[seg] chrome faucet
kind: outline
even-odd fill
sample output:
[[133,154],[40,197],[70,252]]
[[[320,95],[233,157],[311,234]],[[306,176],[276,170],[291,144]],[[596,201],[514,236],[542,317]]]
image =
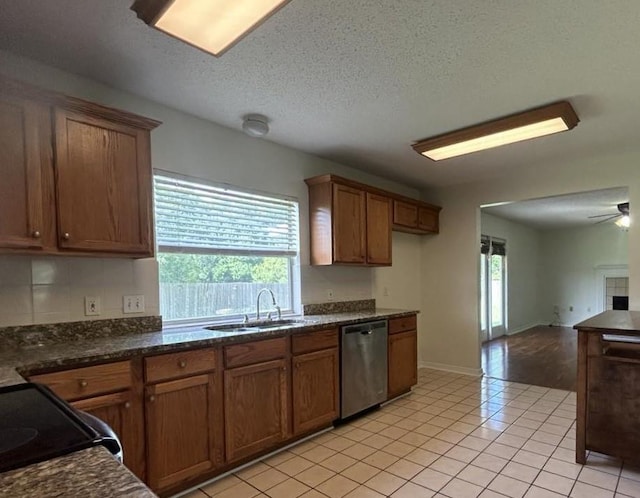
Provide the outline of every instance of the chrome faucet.
[[[272,301],[273,306],[277,312],[278,320],[282,319],[281,318],[281,309],[278,305],[274,294],[271,290],[267,288],[262,288],[259,292],[257,296],[256,307],[256,321],[260,321],[260,298],[263,293],[267,292],[271,295]],[[267,316],[270,317],[270,314]]]

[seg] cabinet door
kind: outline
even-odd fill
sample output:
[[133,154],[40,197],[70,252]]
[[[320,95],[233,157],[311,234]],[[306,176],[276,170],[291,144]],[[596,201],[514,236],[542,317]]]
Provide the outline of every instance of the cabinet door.
[[392,202],[390,198],[375,194],[367,193],[366,196],[367,220],[366,224],[367,248],[367,263],[378,265],[392,265]]
[[418,224],[418,205],[396,200],[394,203],[393,222],[394,224],[410,228],[417,228]]
[[66,110],[56,109],[55,115],[56,159],[56,175],[59,247],[67,249],[122,253],[136,255],[152,255],[151,177],[149,131]]
[[289,405],[286,360],[280,359],[248,366],[224,370],[225,414],[225,431],[226,455],[229,462],[247,457],[269,448],[286,439],[289,433],[288,418]]
[[156,491],[162,490],[215,468],[223,463],[222,450],[222,420],[217,414],[220,410],[221,401],[216,389],[216,374],[211,373],[158,384],[146,387],[146,407],[148,466],[147,472],[149,485]]
[[390,398],[408,391],[411,387],[417,383],[417,331],[414,330],[405,332],[389,335],[388,341],[388,396]]
[[439,214],[437,210],[429,209],[425,207],[420,207],[418,211],[418,228],[422,230],[435,233],[439,233]]
[[366,263],[366,201],[365,192],[357,189],[337,184],[333,184],[333,233],[334,263]]
[[339,415],[339,356],[337,347],[293,357],[292,389],[293,403],[293,429],[294,435],[302,434],[316,428],[330,425]]
[[93,397],[71,403],[74,408],[91,414],[103,421],[112,428],[120,440],[123,450],[124,464],[143,481],[144,479],[145,455],[144,448],[143,413],[141,400],[136,398],[130,390],[118,393]]
[[42,248],[43,217],[42,168],[51,166],[44,161],[42,146],[50,150],[50,145],[45,146],[49,130],[41,128],[41,115],[48,112],[47,108],[42,107],[25,99],[2,96],[0,100],[0,163],[2,170],[2,179],[0,183],[0,248]]

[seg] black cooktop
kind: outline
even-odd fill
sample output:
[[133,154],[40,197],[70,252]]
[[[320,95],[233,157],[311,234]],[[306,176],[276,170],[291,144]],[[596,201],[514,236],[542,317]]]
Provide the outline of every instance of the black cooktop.
[[26,383],[0,388],[0,472],[17,468],[46,460],[96,445],[101,441],[97,432],[83,422],[69,406],[58,398],[46,387],[38,384]]

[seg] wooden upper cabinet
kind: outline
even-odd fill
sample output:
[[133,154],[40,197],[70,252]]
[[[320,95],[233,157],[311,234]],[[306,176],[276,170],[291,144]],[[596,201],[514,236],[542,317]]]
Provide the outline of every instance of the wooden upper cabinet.
[[334,183],[333,188],[333,237],[334,255],[333,259],[335,263],[365,263],[367,258],[366,251],[366,197],[363,191]]
[[4,251],[57,254],[118,254],[123,256],[144,257],[153,255],[152,176],[150,154],[150,131],[161,123],[150,119],[37,88],[16,81],[0,78],[0,163],[3,171],[0,186],[0,248]]
[[334,181],[335,177],[327,176],[306,180],[309,186],[309,199],[311,242],[311,263],[315,265],[345,264],[354,265],[391,265],[391,241],[392,209],[391,200],[386,196],[369,192],[359,184],[351,185],[348,180],[342,181]]
[[[2,170],[2,181],[0,181],[0,248],[42,248],[44,232],[42,169],[52,166],[45,155],[41,154],[41,145],[50,139],[50,130],[41,116],[48,116],[48,108],[20,97],[0,96],[0,163]],[[46,127],[40,127],[42,122]]]
[[151,255],[153,251],[152,235],[150,141],[149,132],[132,126],[64,109],[55,109],[55,131],[56,143],[55,152],[59,247],[67,249],[90,251]]
[[392,202],[390,198],[383,196],[367,192],[366,195],[366,205],[367,219],[366,223],[367,245],[367,264],[378,265],[392,265]]
[[434,233],[438,233],[439,229],[439,207],[418,202],[420,201],[400,200],[394,200],[393,207],[393,229],[399,231],[418,234]]
[[411,228],[417,228],[418,224],[418,205],[402,201],[394,200],[393,207],[393,224]]
[[322,175],[305,180],[309,191],[310,257],[312,265],[344,264],[370,266],[390,266],[392,262],[392,230],[418,234],[437,233],[440,208],[426,203],[333,175]]

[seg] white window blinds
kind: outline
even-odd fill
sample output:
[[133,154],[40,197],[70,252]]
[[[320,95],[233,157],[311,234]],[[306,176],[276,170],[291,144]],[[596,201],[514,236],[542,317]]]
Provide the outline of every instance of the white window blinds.
[[240,191],[225,185],[206,184],[199,181],[157,172],[154,176],[155,195],[156,237],[160,252],[181,252],[211,254],[260,255],[269,256],[292,256],[298,253],[298,203],[293,200]]

